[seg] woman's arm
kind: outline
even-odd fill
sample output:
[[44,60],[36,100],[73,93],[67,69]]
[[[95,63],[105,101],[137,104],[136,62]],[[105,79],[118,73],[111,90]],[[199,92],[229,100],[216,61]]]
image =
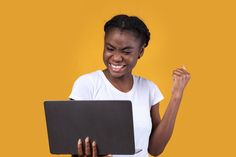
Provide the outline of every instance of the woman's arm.
[[151,155],[157,156],[161,154],[164,150],[164,149],[170,138],[173,132],[175,122],[177,114],[183,94],[184,89],[188,82],[190,78],[190,74],[187,72],[185,68],[181,68],[173,71],[173,81],[172,94],[169,103],[162,119],[160,118],[159,109],[159,104],[154,105],[151,109],[151,114],[153,127],[149,141],[149,146],[148,150]]

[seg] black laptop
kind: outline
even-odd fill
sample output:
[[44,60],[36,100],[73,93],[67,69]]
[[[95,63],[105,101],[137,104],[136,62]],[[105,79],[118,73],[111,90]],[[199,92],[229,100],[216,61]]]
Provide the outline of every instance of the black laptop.
[[134,133],[133,122],[132,109],[132,105],[130,101],[112,101],[108,100],[88,101],[74,101],[69,100],[65,101],[44,101],[44,107],[45,111],[49,143],[50,151],[53,154],[77,154],[77,143],[79,138],[83,140],[89,135],[91,141],[96,141],[99,155],[112,154],[125,154],[129,155],[134,154],[140,151],[140,150],[135,149]]

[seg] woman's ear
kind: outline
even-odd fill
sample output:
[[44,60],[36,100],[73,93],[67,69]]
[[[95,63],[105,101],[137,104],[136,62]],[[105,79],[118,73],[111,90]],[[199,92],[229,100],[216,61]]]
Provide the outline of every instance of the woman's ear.
[[139,59],[143,56],[144,52],[144,47],[145,49],[144,45],[145,46],[144,44],[141,48],[140,52],[139,53],[138,59]]

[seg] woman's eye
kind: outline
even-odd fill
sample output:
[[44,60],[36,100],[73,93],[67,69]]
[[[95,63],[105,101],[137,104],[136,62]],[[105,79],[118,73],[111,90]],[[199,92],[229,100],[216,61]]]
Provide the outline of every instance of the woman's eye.
[[113,48],[106,47],[108,48],[105,48],[109,51],[113,51]]
[[127,55],[131,53],[130,51],[123,51],[123,53]]

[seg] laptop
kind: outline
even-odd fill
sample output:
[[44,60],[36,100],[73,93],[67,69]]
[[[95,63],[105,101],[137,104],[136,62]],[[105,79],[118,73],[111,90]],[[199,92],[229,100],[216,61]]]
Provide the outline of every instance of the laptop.
[[79,138],[83,141],[88,135],[91,141],[96,141],[97,145],[98,155],[114,154],[122,154],[131,155],[137,153],[142,150],[138,149],[135,150],[134,132],[133,121],[132,109],[132,105],[131,101],[112,101],[108,100],[76,101],[67,100],[63,101],[44,101],[44,107],[45,111],[48,136],[50,151],[53,154],[77,154],[77,143]]

